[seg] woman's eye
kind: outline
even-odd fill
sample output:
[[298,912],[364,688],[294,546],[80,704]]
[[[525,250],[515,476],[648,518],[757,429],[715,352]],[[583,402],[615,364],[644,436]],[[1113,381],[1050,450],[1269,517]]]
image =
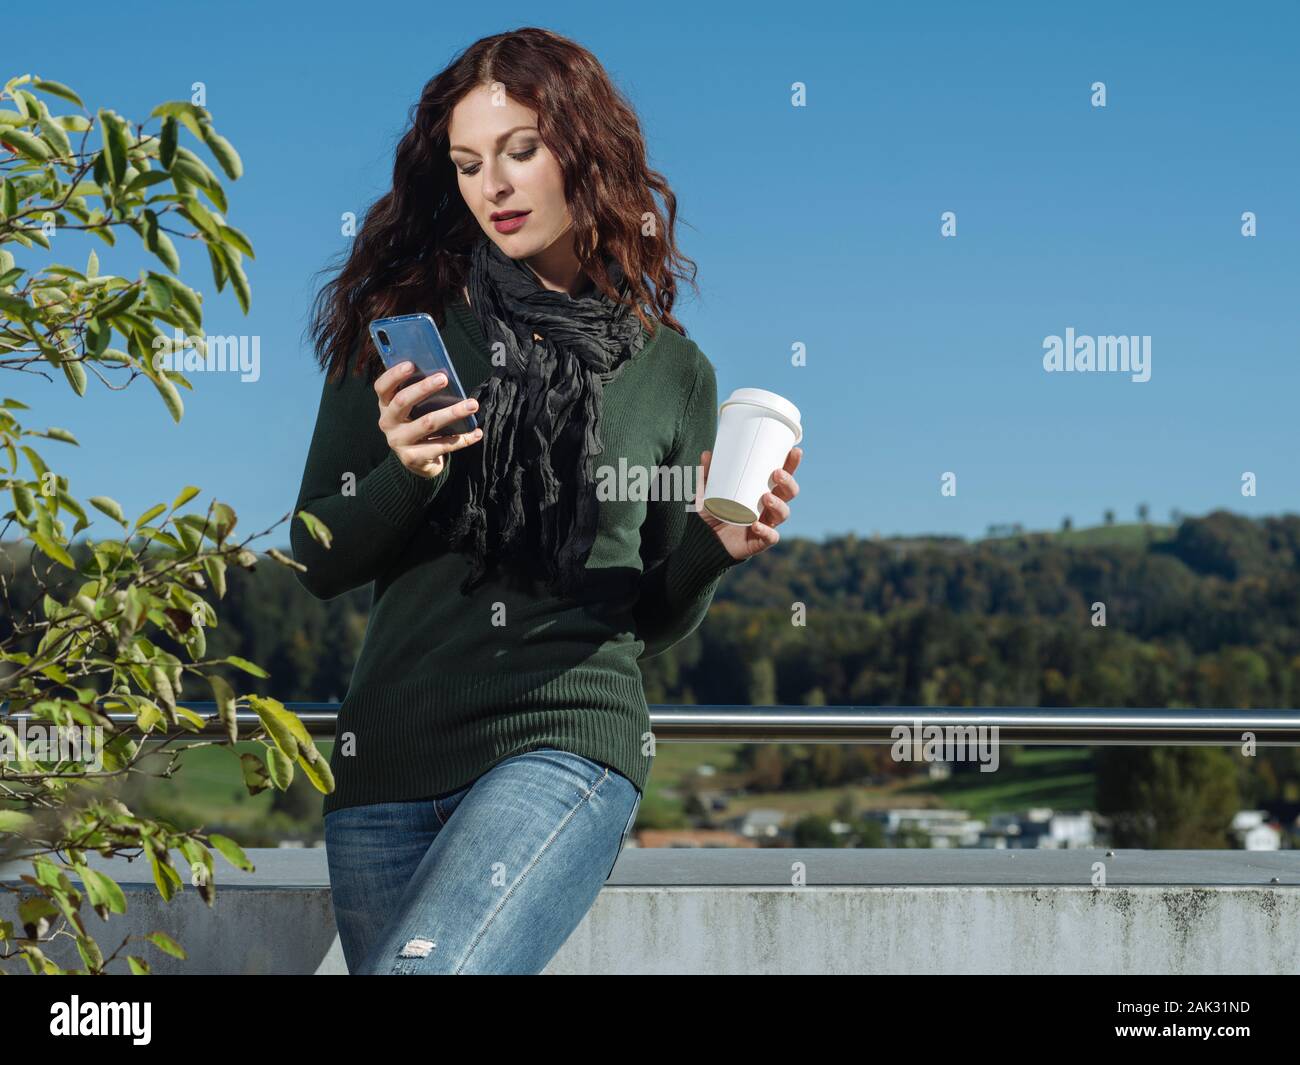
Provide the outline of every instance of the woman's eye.
[[[525,161],[534,156],[537,150],[535,146],[520,153],[511,153],[511,158],[520,161]],[[468,176],[472,176],[478,172],[479,164],[474,164],[473,166],[459,169],[460,174]]]

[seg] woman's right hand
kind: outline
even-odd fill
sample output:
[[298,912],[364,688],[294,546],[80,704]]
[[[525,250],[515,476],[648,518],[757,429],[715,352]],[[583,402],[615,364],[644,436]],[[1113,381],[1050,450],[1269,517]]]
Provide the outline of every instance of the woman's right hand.
[[438,435],[443,428],[478,409],[477,401],[471,398],[413,420],[408,419],[412,408],[430,395],[447,386],[447,376],[441,372],[404,388],[398,388],[416,368],[406,361],[387,370],[374,382],[380,410],[379,426],[384,433],[390,447],[408,469],[422,477],[433,478],[443,471],[447,454],[475,443],[483,437],[481,427],[468,434]]

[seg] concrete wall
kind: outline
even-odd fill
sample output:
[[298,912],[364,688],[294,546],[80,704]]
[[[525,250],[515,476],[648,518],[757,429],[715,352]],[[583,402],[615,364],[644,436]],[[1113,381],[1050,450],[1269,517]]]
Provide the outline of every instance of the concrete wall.
[[[1294,973],[1300,971],[1300,852],[1121,852],[1109,858],[1099,851],[641,850],[630,848],[589,914],[547,968],[547,973],[1070,973],[1145,974]],[[87,909],[88,924],[107,953],[127,934],[166,930],[188,950],[190,961],[178,962],[143,943],[138,950],[159,974],[257,973],[342,974],[345,970],[333,923],[323,849],[249,850],[258,872],[242,874],[220,860],[216,908],[209,909],[190,887],[169,904],[161,902],[145,865],[91,861],[123,883],[129,912],[105,923]],[[48,951],[64,965],[80,964],[71,943]],[[1105,863],[1108,887],[1093,888],[1090,877],[1098,862]],[[13,920],[13,902],[0,899],[0,918]],[[792,865],[809,886],[790,887]],[[0,869],[0,880],[13,880],[19,869]]]

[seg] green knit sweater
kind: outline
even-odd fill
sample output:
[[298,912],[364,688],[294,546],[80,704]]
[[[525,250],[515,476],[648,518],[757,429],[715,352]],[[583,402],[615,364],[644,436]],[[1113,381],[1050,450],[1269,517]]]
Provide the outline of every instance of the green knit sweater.
[[[450,453],[441,475],[425,479],[402,466],[378,426],[378,407],[371,376],[325,382],[295,511],[305,509],[330,528],[333,544],[326,549],[294,518],[290,540],[301,583],[317,598],[327,599],[374,582],[364,642],[338,720],[331,765],[337,788],[324,798],[324,813],[350,806],[441,795],[464,786],[507,757],[542,746],[555,746],[612,767],[644,790],[654,753],[639,659],[660,653],[693,632],[704,618],[722,574],[737,562],[679,492],[665,499],[657,467],[689,467],[693,489],[702,453],[714,444],[717,419],[716,374],[695,343],[661,323],[638,354],[603,376],[602,454],[592,460],[599,481],[604,466],[622,487],[601,500],[597,537],[586,565],[586,585],[577,597],[556,598],[537,580],[496,576],[464,596],[459,588],[470,567],[467,555],[448,549],[428,524],[432,508],[452,505],[463,451]],[[470,393],[492,370],[489,347],[467,302],[451,302],[442,334],[461,382]]]

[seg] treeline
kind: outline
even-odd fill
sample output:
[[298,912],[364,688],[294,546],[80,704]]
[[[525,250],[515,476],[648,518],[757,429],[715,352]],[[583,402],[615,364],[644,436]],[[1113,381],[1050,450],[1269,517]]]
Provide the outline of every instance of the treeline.
[[[1300,704],[1300,516],[1253,519],[1217,512],[1183,520],[1170,539],[1131,546],[1082,547],[1049,533],[975,542],[936,538],[868,540],[851,535],[819,542],[789,538],[725,576],[705,624],[675,648],[642,664],[650,702],[937,705],[1293,707]],[[230,567],[227,598],[216,604],[220,624],[208,634],[209,656],[237,654],[266,668],[269,681],[232,671],[228,678],[239,687],[290,701],[341,701],[365,631],[371,591],[361,588],[325,603],[310,596],[285,567],[265,559],[252,572]],[[40,605],[29,554],[4,547],[0,638],[11,632],[11,615]]]
[[923,705],[992,705],[1289,708],[1300,704],[1300,515],[1258,520],[1217,512],[1183,521],[1170,539],[1127,547],[1074,546],[1067,538],[1038,534],[997,541],[912,540],[866,541],[850,535],[820,543],[790,538],[726,576],[707,621],[688,642],[643,666],[653,701]]

